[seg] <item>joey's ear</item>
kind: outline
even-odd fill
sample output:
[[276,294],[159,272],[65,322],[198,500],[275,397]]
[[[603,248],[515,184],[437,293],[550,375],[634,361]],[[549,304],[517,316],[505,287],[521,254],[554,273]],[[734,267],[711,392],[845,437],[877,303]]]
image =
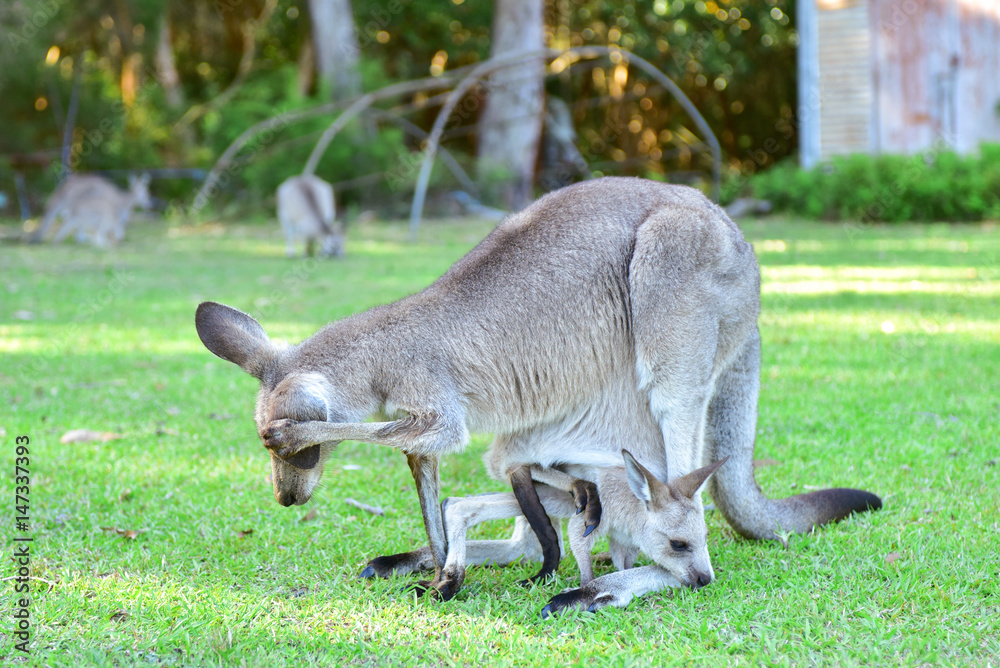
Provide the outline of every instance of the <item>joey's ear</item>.
[[196,329],[201,340],[209,351],[221,358],[236,364],[249,374],[261,379],[267,367],[275,358],[277,349],[258,322],[248,315],[236,309],[214,302],[202,302],[197,309],[195,319]]
[[655,476],[639,463],[628,451],[623,449],[621,452],[624,460],[627,481],[633,493],[639,499],[649,506],[658,497],[663,485]]
[[693,499],[695,495],[703,486],[711,475],[728,460],[728,456],[721,460],[691,472],[686,475],[674,480],[669,481],[668,486],[673,493],[683,498]]

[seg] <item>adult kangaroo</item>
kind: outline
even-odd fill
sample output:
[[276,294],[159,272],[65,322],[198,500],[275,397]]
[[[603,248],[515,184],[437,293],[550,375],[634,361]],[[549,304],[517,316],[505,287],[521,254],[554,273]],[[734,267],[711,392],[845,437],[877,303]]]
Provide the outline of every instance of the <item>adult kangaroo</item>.
[[343,225],[335,220],[335,203],[333,189],[330,184],[314,175],[301,175],[288,178],[278,187],[276,195],[278,218],[286,238],[287,254],[291,258],[296,256],[296,241],[302,239],[305,243],[305,256],[312,256],[316,242],[320,245],[321,255],[328,257],[338,257],[342,255],[344,242]]
[[[631,178],[600,178],[560,189],[508,218],[433,284],[413,296],[334,322],[297,346],[283,347],[271,341],[256,320],[238,310],[209,301],[198,306],[195,326],[209,351],[234,363],[261,380],[255,416],[259,436],[270,451],[275,498],[284,505],[306,503],[319,479],[326,459],[341,439],[385,444],[405,452],[414,477],[436,574],[430,585],[445,599],[455,594],[465,572],[444,571],[447,543],[439,502],[439,457],[465,448],[471,431],[496,433],[493,451],[504,456],[489,463],[495,475],[507,477],[543,549],[543,574],[554,569],[559,559],[558,541],[531,482],[531,465],[620,466],[620,450],[605,446],[609,440],[629,444],[633,421],[648,441],[649,424],[674,478],[729,456],[709,486],[717,506],[737,532],[752,538],[774,538],[776,529],[800,531],[882,504],[875,495],[855,490],[823,490],[780,500],[765,499],[754,480],[752,467],[759,384],[759,269],[752,249],[734,223],[696,189]],[[379,411],[397,419],[385,422],[361,422]],[[666,470],[652,472],[666,481]]]
[[150,209],[152,202],[148,187],[150,179],[148,174],[128,176],[129,189],[123,190],[102,176],[87,174],[70,174],[48,199],[41,225],[27,238],[30,243],[41,241],[57,218],[62,218],[62,225],[53,241],[60,242],[72,233],[79,241],[86,240],[102,248],[117,244],[124,239],[125,230],[134,208]]

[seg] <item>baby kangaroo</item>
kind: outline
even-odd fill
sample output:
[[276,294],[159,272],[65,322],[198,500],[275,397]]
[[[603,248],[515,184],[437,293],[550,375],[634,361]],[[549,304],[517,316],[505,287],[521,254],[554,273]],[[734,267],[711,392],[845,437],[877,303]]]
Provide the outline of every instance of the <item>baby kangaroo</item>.
[[[543,472],[548,481],[563,477],[564,488],[584,480],[579,475],[595,482],[603,510],[599,525],[590,524],[583,511],[588,500],[573,497],[552,486],[537,483],[536,490],[546,512],[552,518],[569,518],[569,543],[580,570],[580,586],[584,587],[594,580],[591,552],[598,537],[608,535],[612,563],[620,571],[631,569],[639,553],[644,553],[679,586],[699,588],[712,582],[714,577],[706,542],[707,530],[703,514],[695,499],[710,477],[726,460],[719,461],[664,483],[659,480],[626,450],[621,450],[625,466],[548,468]],[[521,517],[521,509],[513,493],[497,493],[477,496],[446,499],[443,505],[449,549],[449,563],[510,563],[497,557],[510,553],[520,556],[517,550],[504,549],[501,541],[489,541],[491,549],[483,551],[478,541],[466,542],[466,531],[483,521]],[[623,607],[635,596],[662,588],[663,580],[649,580],[642,570],[619,573],[620,585],[615,592],[591,601],[579,595],[580,588],[554,596],[542,611],[544,616],[568,608],[586,608],[592,611],[609,604]],[[428,561],[425,548],[396,558],[419,568],[420,563]],[[649,586],[643,587],[642,580],[648,580]]]

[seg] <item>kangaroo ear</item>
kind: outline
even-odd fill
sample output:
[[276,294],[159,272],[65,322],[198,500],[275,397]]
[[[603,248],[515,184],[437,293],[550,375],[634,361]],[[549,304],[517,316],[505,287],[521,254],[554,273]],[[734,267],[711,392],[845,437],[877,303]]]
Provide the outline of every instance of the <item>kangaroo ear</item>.
[[659,496],[662,491],[663,483],[656,479],[654,475],[638,462],[628,451],[623,449],[622,454],[625,465],[627,481],[634,495],[646,503],[648,508]]
[[669,481],[668,485],[672,492],[677,495],[684,498],[693,499],[696,493],[699,492],[710,476],[730,458],[727,456],[721,460],[691,472],[686,475],[674,480]]
[[197,309],[195,319],[196,329],[201,340],[209,351],[221,358],[234,363],[251,375],[261,379],[267,367],[276,357],[277,347],[272,343],[259,323],[250,316],[236,309],[214,302],[202,302]]

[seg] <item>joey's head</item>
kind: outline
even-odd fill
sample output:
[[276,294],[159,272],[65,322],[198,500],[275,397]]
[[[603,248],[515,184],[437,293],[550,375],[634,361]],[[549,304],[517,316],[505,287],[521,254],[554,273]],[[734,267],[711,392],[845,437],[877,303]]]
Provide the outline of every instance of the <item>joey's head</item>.
[[[283,371],[281,362],[285,347],[271,341],[257,321],[239,310],[213,302],[203,302],[196,311],[196,326],[199,336],[208,350],[223,359],[232,362],[261,381],[254,418],[262,441],[269,422],[281,419],[301,421],[327,421],[331,413],[328,403],[329,389],[323,377],[316,373]],[[285,458],[270,450],[273,490],[275,498],[282,506],[301,505],[309,500],[321,476],[326,458],[337,447],[334,441],[304,448]]]
[[707,547],[707,528],[702,507],[698,500],[698,495],[708,479],[727,459],[722,460],[665,483],[657,479],[627,451],[623,449],[627,481],[632,492],[646,507],[641,529],[636,534],[640,549],[658,565],[668,570],[684,585],[694,588],[705,586],[715,579]]

